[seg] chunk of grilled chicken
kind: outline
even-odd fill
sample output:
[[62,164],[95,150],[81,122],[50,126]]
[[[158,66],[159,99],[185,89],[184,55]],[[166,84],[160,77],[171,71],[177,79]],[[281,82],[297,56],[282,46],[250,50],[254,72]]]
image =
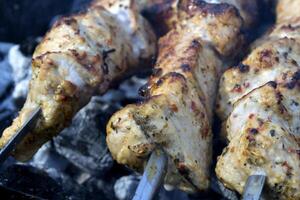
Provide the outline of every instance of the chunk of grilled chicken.
[[137,66],[143,61],[149,60],[156,53],[155,36],[149,25],[141,16],[135,8],[134,0],[126,0],[116,1],[115,4],[105,4],[105,0],[96,0],[89,8],[86,12],[61,19],[54,25],[36,49],[33,56],[32,63],[33,74],[30,84],[30,90],[25,104],[18,116],[10,127],[5,130],[0,140],[0,147],[3,147],[27,119],[34,109],[41,105],[42,110],[42,114],[38,121],[37,125],[32,131],[18,146],[13,155],[20,160],[27,160],[37,151],[39,147],[61,131],[65,127],[69,124],[75,113],[87,103],[93,94],[98,93],[102,94],[108,89],[110,84],[125,75],[125,73]]
[[[287,85],[294,84],[294,78],[288,78],[290,82],[283,82],[279,84],[275,82],[270,82],[260,87],[253,90],[237,102],[228,122],[228,126],[227,131],[236,135],[231,139],[229,144],[218,159],[216,170],[217,175],[222,182],[228,187],[242,193],[248,176],[258,171],[262,171],[266,173],[267,177],[265,192],[268,199],[277,199],[294,200],[300,198],[300,161],[299,157],[300,151],[299,122],[300,111],[299,107],[300,97],[300,84],[299,80],[295,80],[295,87],[291,88]],[[299,72],[292,76],[300,76]],[[234,117],[235,123],[231,124]]]
[[120,163],[141,171],[149,155],[158,146],[165,151],[169,158],[168,172],[165,179],[165,183],[189,192],[206,189],[209,185],[209,175],[212,156],[212,134],[211,130],[212,114],[218,80],[224,65],[223,59],[229,55],[233,55],[241,46],[242,36],[240,32],[242,27],[242,19],[234,7],[227,4],[213,4],[197,1],[183,1],[178,6],[185,17],[177,22],[176,27],[159,40],[159,54],[154,73],[143,91],[147,100],[135,105],[129,105],[113,115],[107,126],[107,144],[114,158]]
[[[290,5],[291,3],[295,6],[300,6],[299,2],[295,0],[278,0],[277,9],[277,23],[272,32],[268,35],[259,40],[258,44],[254,45],[257,47],[252,52],[241,64],[226,71],[221,80],[217,110],[218,115],[220,116],[222,120],[225,120],[231,112],[234,104],[237,100],[254,89],[262,85],[279,77],[283,73],[292,69],[297,69],[299,61],[298,54],[298,44],[293,41],[298,41],[300,34],[300,14],[292,12],[287,16],[281,14],[282,12],[286,14],[289,12],[285,8],[291,9]],[[294,50],[288,50],[288,48],[292,48]],[[285,21],[285,19],[289,19],[289,21]]]
[[277,3],[277,7],[276,11],[277,15],[277,23],[291,23],[291,21],[295,20],[300,17],[299,12],[298,13],[300,5],[298,0],[275,0]]
[[[278,19],[277,24],[273,31],[246,59],[243,63],[225,72],[221,79],[218,102],[219,106],[218,112],[220,116],[226,123],[226,133],[230,143],[218,159],[216,170],[217,176],[228,187],[242,193],[244,187],[248,177],[250,175],[256,171],[264,171],[267,176],[265,191],[268,199],[286,199],[290,200],[300,199],[300,104],[300,72],[299,68],[300,60],[300,19],[292,11],[290,17],[285,16],[286,20],[282,20],[279,8],[283,8],[285,3],[288,8],[290,0],[282,0],[278,2]],[[300,6],[300,1],[298,4],[293,4]]]
[[191,2],[197,6],[203,6],[207,3],[212,3],[217,4],[224,3],[232,5],[238,9],[240,14],[243,19],[245,28],[250,28],[257,23],[258,15],[259,15],[258,8],[258,1],[254,0],[253,1],[245,0],[185,0],[180,0],[182,1],[174,0],[143,0],[143,7],[142,5],[143,12],[151,22],[155,25],[154,27],[159,35],[163,35],[171,29],[175,27],[178,21],[182,21],[189,18],[183,10],[182,7],[185,7],[187,2]]

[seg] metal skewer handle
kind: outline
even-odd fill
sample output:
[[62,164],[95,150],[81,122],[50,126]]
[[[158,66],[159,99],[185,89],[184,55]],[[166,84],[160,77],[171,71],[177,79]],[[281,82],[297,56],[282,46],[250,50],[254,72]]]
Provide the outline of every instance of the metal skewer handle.
[[145,170],[141,180],[139,184],[134,197],[133,200],[152,200],[159,190],[161,185],[163,182],[167,169],[167,156],[162,150],[158,149],[154,151],[153,151],[148,162]]
[[30,131],[30,129],[32,129],[34,127],[40,113],[41,113],[41,109],[39,106],[31,115],[28,119],[23,125],[15,134],[9,141],[9,142],[5,144],[5,145],[0,151],[0,164],[4,162],[15,148]]
[[266,177],[266,175],[264,174],[257,174],[249,176],[246,184],[244,190],[244,192],[242,200],[260,200],[261,195],[264,185]]

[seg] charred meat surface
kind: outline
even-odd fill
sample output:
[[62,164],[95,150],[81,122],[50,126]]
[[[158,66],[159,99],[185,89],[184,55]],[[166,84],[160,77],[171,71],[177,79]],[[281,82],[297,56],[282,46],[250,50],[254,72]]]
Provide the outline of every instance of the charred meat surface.
[[97,93],[102,95],[108,89],[111,83],[123,76],[127,72],[137,66],[143,61],[151,59],[155,52],[155,37],[149,25],[138,12],[134,0],[121,0],[108,3],[104,0],[95,0],[85,12],[58,20],[44,38],[35,51],[32,60],[32,65],[33,73],[28,96],[25,105],[11,126],[5,130],[0,140],[0,147],[3,147],[21,126],[36,107],[40,106],[42,109],[42,114],[38,121],[37,125],[27,137],[18,146],[13,155],[20,160],[27,160],[37,151],[40,146],[56,135],[69,124],[78,110],[88,103],[92,95]]
[[[187,0],[182,1],[174,0],[144,0],[141,9],[143,10],[143,14],[155,25],[154,27],[156,31],[159,35],[163,35],[169,31],[170,29],[175,28],[178,21],[182,21],[189,18],[190,13],[185,10],[190,8],[187,6],[195,5],[203,7],[205,5],[209,5],[206,3],[217,4],[225,4],[232,5],[237,8],[243,20],[245,28],[252,28],[257,22],[259,14],[258,4],[260,4],[256,0],[249,2],[249,0],[193,0],[185,1]],[[221,12],[217,10],[212,7],[210,10],[214,9],[214,12]]]

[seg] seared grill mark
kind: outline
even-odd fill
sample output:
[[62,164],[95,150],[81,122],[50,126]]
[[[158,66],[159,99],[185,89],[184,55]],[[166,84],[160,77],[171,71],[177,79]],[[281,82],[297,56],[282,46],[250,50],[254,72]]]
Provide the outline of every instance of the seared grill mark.
[[223,15],[228,12],[232,12],[235,14],[233,15],[238,15],[238,12],[235,7],[232,6],[228,4],[223,3],[219,4],[214,4],[206,3],[205,1],[201,0],[195,0],[191,1],[187,1],[186,5],[183,5],[182,8],[186,10],[189,13],[187,14],[193,15],[199,12],[200,11],[202,15],[206,16],[207,15]]
[[192,71],[192,70],[189,64],[183,64],[180,66],[183,72],[187,72]]
[[110,50],[103,50],[102,52],[103,64],[101,66],[103,70],[104,74],[108,74],[109,72],[109,70],[108,65],[106,61],[109,56],[109,54],[113,53],[117,50],[113,49],[108,49]]
[[140,88],[139,89],[138,94],[143,97],[149,97],[150,93],[150,85],[147,83]]
[[54,24],[54,27],[58,27],[63,25],[64,24],[68,25],[69,26],[77,25],[77,20],[75,18],[71,17],[64,17],[60,19]]
[[293,90],[296,85],[300,86],[300,81],[299,83],[300,77],[300,71],[298,71],[293,75],[292,80],[285,84],[285,87],[291,90],[292,88]]
[[174,162],[177,169],[180,174],[193,186],[195,190],[198,190],[196,185],[194,184],[192,179],[190,177],[191,173],[188,167],[186,167],[183,161],[179,161],[179,159],[174,159]]
[[97,73],[98,71],[98,66],[100,66],[102,61],[99,55],[93,56],[87,56],[87,53],[85,52],[80,52],[76,50],[70,50],[77,62],[84,68],[93,73]]
[[258,129],[254,128],[250,128],[249,131],[249,133],[255,135],[259,133]]
[[164,71],[160,68],[154,68],[153,71],[152,76],[157,77],[161,76],[163,72]]
[[249,65],[245,65],[242,63],[240,63],[237,67],[241,73],[245,73],[249,71],[250,68]]
[[184,80],[182,81],[186,82],[186,79],[182,74],[174,72],[170,72],[166,74],[159,79],[156,83],[156,87],[160,87],[165,81],[165,80],[170,79],[171,81],[174,80]]
[[156,0],[154,3],[147,7],[142,11],[142,13],[151,23],[155,29],[156,33],[159,35],[163,35],[168,32],[168,31],[170,29],[170,25],[171,27],[175,27],[175,20],[173,16],[177,13],[175,9],[171,6],[174,4],[175,0]]
[[274,81],[270,81],[268,84],[275,89],[277,88],[277,83]]
[[262,63],[266,63],[266,65],[264,66],[268,67],[272,67],[273,64],[272,63],[274,54],[273,54],[272,50],[266,49],[260,52],[259,62],[260,61]]

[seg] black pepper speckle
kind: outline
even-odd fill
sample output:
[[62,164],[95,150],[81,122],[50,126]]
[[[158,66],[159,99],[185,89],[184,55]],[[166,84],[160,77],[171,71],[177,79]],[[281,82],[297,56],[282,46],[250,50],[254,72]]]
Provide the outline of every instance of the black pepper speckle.
[[249,65],[245,65],[242,63],[241,63],[237,66],[238,68],[241,73],[245,73],[249,71],[250,68]]
[[275,135],[275,130],[271,129],[273,130],[270,130],[270,134],[273,138]]
[[249,134],[250,133],[254,135],[258,133],[258,130],[256,128],[252,128],[249,130]]

